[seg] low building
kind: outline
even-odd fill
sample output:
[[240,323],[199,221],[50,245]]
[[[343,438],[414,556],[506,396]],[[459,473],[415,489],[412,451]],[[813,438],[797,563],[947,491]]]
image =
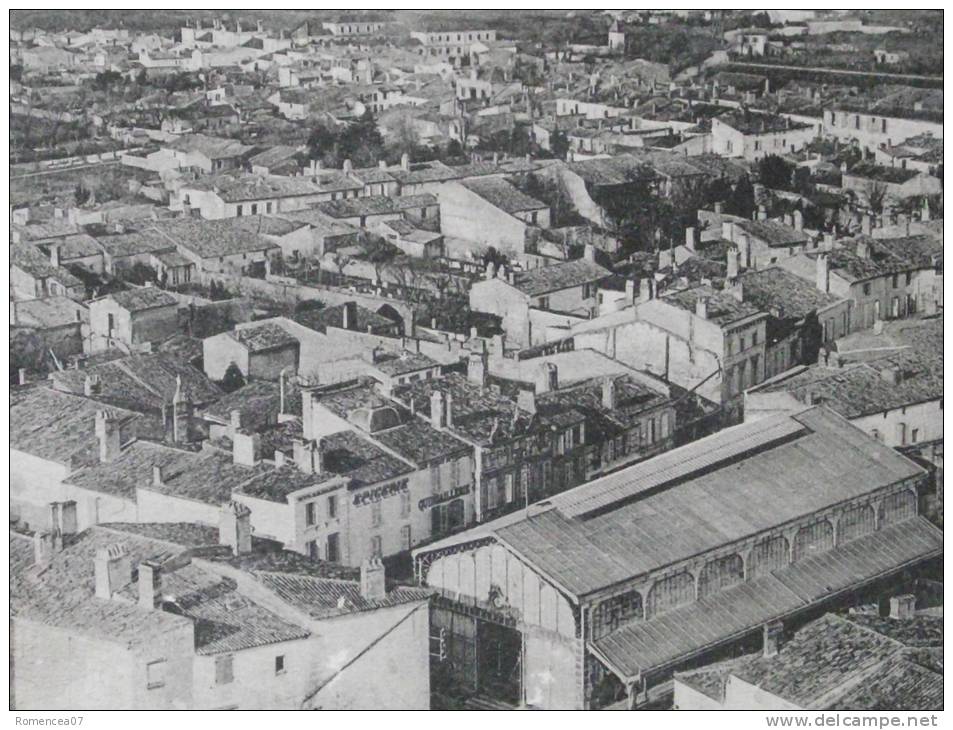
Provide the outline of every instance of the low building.
[[872,206],[871,197],[879,197],[881,201],[896,202],[902,201],[907,198],[941,194],[942,190],[942,182],[940,178],[913,168],[897,167],[887,167],[870,163],[859,163],[843,173],[841,185],[843,189],[853,191],[863,201]]
[[184,134],[177,137],[161,149],[165,155],[175,161],[180,168],[196,168],[207,174],[218,173],[242,167],[246,158],[256,149],[252,146],[244,145],[234,140],[201,134]]
[[280,374],[284,371],[291,375],[296,374],[300,363],[300,341],[277,322],[253,322],[237,326],[233,330],[206,338],[203,342],[203,359],[205,372],[212,381],[221,381],[229,367],[234,364],[246,379],[278,380]]
[[113,293],[89,302],[90,335],[89,350],[95,352],[116,348],[125,352],[149,351],[152,344],[160,342],[180,331],[178,300],[169,293],[155,287],[136,287]]
[[307,561],[291,553],[266,549],[252,538],[247,509],[235,503],[222,506],[218,528],[186,524],[108,524],[79,533],[65,521],[54,531],[37,531],[33,537],[11,534],[12,627],[11,664],[17,668],[11,689],[18,710],[82,707],[113,710],[176,709],[425,709],[429,708],[428,644],[429,624],[427,591],[390,585],[380,562],[367,563],[359,572]]
[[820,134],[820,122],[815,126],[791,120],[787,117],[751,112],[746,109],[726,113],[712,119],[711,124],[712,152],[725,157],[740,157],[753,162],[770,155],[782,155],[795,153],[801,150]]
[[891,599],[891,617],[858,613],[847,616],[827,614],[802,628],[786,641],[783,636],[771,637],[763,653],[725,661],[697,671],[675,674],[674,707],[679,710],[748,710],[883,711],[927,712],[943,709],[941,645],[942,641],[942,618],[914,615],[916,595],[901,595]]
[[16,299],[24,300],[42,298],[53,296],[64,296],[77,301],[82,301],[86,296],[85,285],[67,269],[54,263],[32,244],[14,244],[10,249],[10,281],[11,295]]
[[[44,370],[54,370],[58,360],[61,365],[70,357],[84,353],[85,335],[88,331],[89,314],[87,307],[67,297],[48,297],[46,298],[10,302],[11,350],[11,366],[18,368],[37,369],[40,362],[47,364]],[[48,353],[52,353],[53,362],[47,362]]]
[[813,239],[803,229],[803,218],[798,214],[794,228],[777,222],[767,220],[725,219],[722,223],[722,238],[735,244],[740,255],[740,265],[742,269],[759,269],[771,266],[783,259],[816,247]]
[[[434,669],[472,692],[517,705],[551,709],[596,708],[620,702],[634,708],[662,695],[674,670],[699,663],[757,635],[774,636],[786,623],[835,603],[852,601],[859,592],[874,596],[891,585],[888,580],[942,555],[942,532],[918,515],[919,488],[926,476],[921,468],[821,407],[727,429],[466,532],[420,548],[414,553],[419,580],[439,591],[433,614],[433,627],[444,629],[448,660],[437,663]],[[496,661],[478,662],[490,650]]]

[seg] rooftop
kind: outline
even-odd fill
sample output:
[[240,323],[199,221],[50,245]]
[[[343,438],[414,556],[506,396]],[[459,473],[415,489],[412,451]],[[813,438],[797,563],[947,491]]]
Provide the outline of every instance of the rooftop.
[[259,324],[244,325],[229,331],[228,335],[243,345],[251,352],[259,352],[288,347],[299,347],[299,341],[285,329],[275,322],[266,322]]
[[115,302],[121,307],[131,312],[138,312],[161,307],[177,306],[178,300],[170,294],[156,287],[135,287],[112,293],[104,297]]
[[[540,504],[537,513],[498,527],[492,522],[474,529],[481,535],[494,536],[517,552],[531,558],[535,567],[570,593],[579,597],[763,532],[888,485],[923,474],[920,468],[888,447],[873,440],[825,408],[809,408],[795,415],[778,416],[732,427],[552,497]],[[475,531],[458,535],[454,542],[465,542]]]
[[277,248],[276,244],[263,237],[267,235],[284,235],[301,227],[280,218],[254,215],[216,220],[207,220],[192,218],[187,218],[161,222],[154,225],[154,229],[160,232],[173,246],[180,246],[202,258],[214,258],[244,253],[259,252]]
[[779,317],[800,319],[812,313],[823,310],[841,300],[831,294],[820,291],[812,283],[778,267],[771,267],[757,271],[749,270],[740,275],[744,300],[751,303],[761,311],[778,313]]
[[729,292],[715,289],[707,285],[701,285],[666,293],[659,300],[695,314],[698,300],[703,297],[708,300],[707,319],[721,326],[725,326],[761,314],[759,308],[747,302],[740,302]]
[[768,245],[781,247],[794,246],[806,243],[810,238],[806,232],[797,230],[785,225],[771,221],[759,221],[740,219],[732,224],[758,239],[765,241]]
[[745,135],[773,134],[787,131],[809,129],[810,125],[794,121],[787,117],[763,113],[754,113],[747,111],[733,110],[717,117],[718,121]]
[[168,144],[170,148],[183,152],[202,154],[211,160],[241,157],[256,149],[252,146],[244,145],[234,140],[201,134],[186,134],[178,136]]
[[919,170],[883,166],[872,163],[859,163],[850,168],[846,175],[849,177],[857,177],[869,180],[873,180],[890,184],[902,184],[922,174]]
[[66,297],[55,296],[41,299],[34,299],[15,302],[11,303],[16,315],[15,325],[40,329],[53,328],[69,325],[76,325],[81,321],[88,322],[88,313],[85,307]]
[[460,184],[499,209],[511,214],[528,211],[547,209],[547,205],[527,195],[508,182],[499,178],[490,177],[461,180]]
[[514,272],[514,286],[528,296],[533,297],[598,281],[609,276],[611,272],[598,264],[585,258],[582,258],[527,270]]

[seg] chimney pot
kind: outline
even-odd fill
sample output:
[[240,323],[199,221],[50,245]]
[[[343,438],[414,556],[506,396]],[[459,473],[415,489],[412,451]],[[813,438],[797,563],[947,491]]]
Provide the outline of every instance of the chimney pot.
[[124,546],[119,543],[98,549],[94,560],[95,574],[95,594],[97,598],[110,599],[113,594],[132,582],[132,566],[131,559]]
[[367,601],[380,601],[386,597],[386,569],[378,556],[374,556],[363,561],[361,565],[360,580],[360,586],[362,598]]
[[241,502],[231,501],[222,505],[219,511],[219,544],[230,547],[234,555],[238,555],[250,553],[252,549],[251,510]]
[[913,618],[915,614],[915,595],[911,594],[903,594],[890,598],[890,618],[898,620],[908,620]]

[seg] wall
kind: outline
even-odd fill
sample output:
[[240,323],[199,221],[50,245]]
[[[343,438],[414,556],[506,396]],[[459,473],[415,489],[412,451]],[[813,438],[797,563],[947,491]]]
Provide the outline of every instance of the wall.
[[485,247],[492,246],[507,254],[523,254],[525,245],[526,224],[501,210],[457,183],[448,183],[440,187],[438,197],[440,204],[441,231],[445,236],[468,240]]
[[860,144],[872,150],[878,149],[883,143],[889,146],[901,144],[903,140],[925,133],[932,133],[938,140],[943,138],[943,122],[935,122],[891,117],[887,118],[880,116],[841,110],[825,110],[823,114],[823,130],[825,135],[833,136],[842,141],[858,140]]
[[67,489],[61,484],[69,472],[68,466],[37,457],[22,451],[10,448],[10,485],[11,517],[18,517],[33,526],[37,524],[48,525],[49,502],[69,500]]
[[248,353],[248,370],[245,376],[258,379],[277,381],[281,372],[285,370],[289,376],[294,376],[298,371],[300,345],[295,343],[277,348],[256,352]]
[[219,522],[219,511],[220,505],[213,505],[193,499],[165,494],[143,486],[138,486],[136,492],[139,515],[139,520],[144,523],[155,522],[161,523],[180,522],[195,522],[218,527]]
[[530,346],[529,319],[529,299],[517,289],[502,279],[496,278],[492,280],[485,280],[475,283],[470,289],[469,296],[470,308],[474,311],[497,315],[503,318],[502,327],[509,341],[519,346]]
[[677,674],[674,679],[674,688],[673,709],[684,711],[707,710],[720,710],[725,709],[721,703],[705,694],[695,689],[689,684],[680,680]]
[[[891,447],[909,446],[913,444],[943,439],[943,420],[942,399],[935,399],[926,402],[890,410],[872,415],[850,419],[854,425],[871,435],[876,431],[880,440]],[[912,441],[912,432],[915,428],[918,432],[916,442]],[[901,424],[905,425],[902,434],[900,428]]]
[[229,365],[234,362],[247,378],[249,370],[249,354],[247,348],[240,344],[228,333],[222,333],[203,340],[203,362],[205,374],[213,381],[221,381]]
[[529,629],[524,632],[525,649],[524,656],[524,699],[527,705],[548,710],[568,710],[583,709],[581,678],[577,673],[577,664],[580,647],[577,641],[549,633]]

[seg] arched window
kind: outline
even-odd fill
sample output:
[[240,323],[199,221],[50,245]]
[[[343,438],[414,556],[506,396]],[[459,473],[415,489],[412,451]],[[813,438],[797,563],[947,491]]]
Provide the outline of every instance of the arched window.
[[651,618],[664,612],[693,601],[695,597],[695,587],[694,580],[691,574],[687,572],[682,572],[656,582],[650,590],[647,599],[647,618]]
[[838,544],[850,541],[867,534],[874,532],[876,527],[874,509],[868,505],[861,505],[845,510],[838,523]]
[[752,550],[748,560],[748,579],[751,580],[768,574],[789,564],[789,554],[790,546],[788,540],[780,535],[775,537],[766,539],[756,544]]
[[740,555],[734,554],[710,561],[701,570],[698,582],[698,599],[744,581],[744,568],[743,561]]
[[793,562],[797,562],[832,549],[834,544],[833,527],[827,520],[823,520],[802,528],[795,535],[793,551]]
[[610,633],[626,622],[643,618],[644,616],[642,596],[638,591],[631,591],[605,599],[593,609],[591,631],[593,640],[597,639]]
[[882,509],[882,520],[884,525],[894,524],[917,516],[917,501],[915,496],[910,490],[904,490],[888,496],[884,499]]

